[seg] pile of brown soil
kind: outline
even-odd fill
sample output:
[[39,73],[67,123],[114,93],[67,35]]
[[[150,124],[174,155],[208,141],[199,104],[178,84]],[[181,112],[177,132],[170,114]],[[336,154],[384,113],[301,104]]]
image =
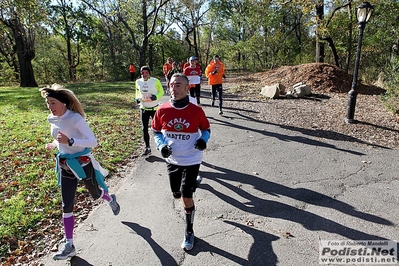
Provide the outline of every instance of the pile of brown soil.
[[[265,72],[261,72],[248,76],[241,76],[229,80],[229,83],[252,83],[262,87],[268,85],[272,85],[278,83],[285,85],[287,88],[291,87],[295,84],[301,82],[311,86],[313,92],[318,93],[328,93],[332,92],[341,93],[347,93],[350,91],[353,80],[353,76],[345,72],[341,69],[333,65],[321,63],[312,63],[308,64],[305,64],[293,66],[285,66]],[[367,94],[378,95],[382,94],[385,90],[379,87],[372,85],[357,84],[356,88],[359,94]]]
[[[348,94],[352,84],[352,76],[335,66],[327,64],[312,63],[293,66],[287,66],[261,73],[233,76],[228,75],[224,85],[225,91],[225,108],[262,121],[286,127],[318,137],[349,141],[378,147],[397,148],[399,143],[398,134],[398,125],[396,115],[385,108],[379,96],[386,90],[373,85],[357,84],[358,95],[355,111],[355,123],[346,124],[345,120],[349,98]],[[290,90],[294,84],[301,82],[311,86],[312,95],[298,99],[288,99],[283,97],[279,99],[268,99],[260,95],[261,87],[280,83]]]

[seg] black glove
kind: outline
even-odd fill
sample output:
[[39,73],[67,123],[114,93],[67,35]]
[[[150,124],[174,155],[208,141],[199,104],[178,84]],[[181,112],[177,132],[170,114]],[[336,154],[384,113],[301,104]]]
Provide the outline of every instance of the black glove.
[[151,100],[153,101],[157,100],[157,99],[156,95],[152,94],[151,95]]
[[164,145],[161,149],[161,153],[164,158],[168,158],[172,153],[172,148],[168,145]]
[[223,73],[223,78],[226,79],[226,77]]
[[201,151],[206,149],[207,146],[205,141],[204,140],[200,138],[201,139],[198,139],[195,143],[195,148]]
[[139,98],[138,99],[137,97],[136,102],[138,105],[141,101],[141,99]]

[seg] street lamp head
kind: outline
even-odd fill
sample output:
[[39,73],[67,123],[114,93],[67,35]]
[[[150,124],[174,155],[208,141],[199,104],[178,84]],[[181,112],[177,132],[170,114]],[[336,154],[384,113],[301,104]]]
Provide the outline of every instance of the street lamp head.
[[374,9],[374,5],[372,5],[368,2],[363,2],[359,7],[358,5],[357,10],[356,14],[359,24],[362,24],[367,23],[371,16]]

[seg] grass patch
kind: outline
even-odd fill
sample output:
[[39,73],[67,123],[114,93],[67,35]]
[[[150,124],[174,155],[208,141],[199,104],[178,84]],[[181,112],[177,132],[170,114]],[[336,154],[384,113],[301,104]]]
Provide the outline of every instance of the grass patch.
[[[33,229],[40,222],[55,215],[61,218],[61,198],[54,169],[54,151],[45,150],[45,144],[52,141],[50,134],[50,126],[47,119],[49,112],[37,88],[0,87],[0,133],[0,146],[2,150],[0,156],[0,247],[0,257],[4,257],[8,251],[14,249],[10,243],[9,239],[23,239],[29,230]],[[141,145],[141,128],[138,109],[134,108],[133,101],[134,96],[131,82],[116,82],[110,83],[71,84],[65,86],[74,92],[81,102],[87,115],[86,119],[98,140],[99,145],[91,151],[103,167],[109,170],[111,174],[133,154],[138,154],[137,148]]]

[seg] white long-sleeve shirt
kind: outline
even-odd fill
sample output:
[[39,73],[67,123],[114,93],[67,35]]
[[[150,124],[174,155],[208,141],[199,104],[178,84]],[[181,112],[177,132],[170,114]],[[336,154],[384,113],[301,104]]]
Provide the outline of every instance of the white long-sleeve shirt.
[[[57,146],[59,153],[64,154],[73,154],[83,152],[86,148],[95,147],[99,144],[94,134],[85,120],[80,114],[72,111],[68,109],[61,117],[50,114],[48,117],[48,120],[51,126],[51,134]],[[93,155],[90,152],[85,155],[90,157],[93,167],[101,173],[103,177],[108,176],[108,171],[102,167],[95,159]],[[72,146],[70,146],[67,144],[60,143],[56,140],[59,131],[61,132],[69,138],[73,138],[74,142]],[[80,177],[74,172],[75,176],[78,178]]]
[[81,152],[86,148],[95,147],[98,145],[97,140],[84,118],[78,113],[72,111],[68,109],[63,116],[55,116],[51,114],[48,116],[48,120],[51,126],[51,133],[52,137],[56,140],[59,131],[68,137],[74,139],[74,143],[71,147],[67,144],[63,144],[56,141],[58,149],[60,153],[64,153],[71,154]]

